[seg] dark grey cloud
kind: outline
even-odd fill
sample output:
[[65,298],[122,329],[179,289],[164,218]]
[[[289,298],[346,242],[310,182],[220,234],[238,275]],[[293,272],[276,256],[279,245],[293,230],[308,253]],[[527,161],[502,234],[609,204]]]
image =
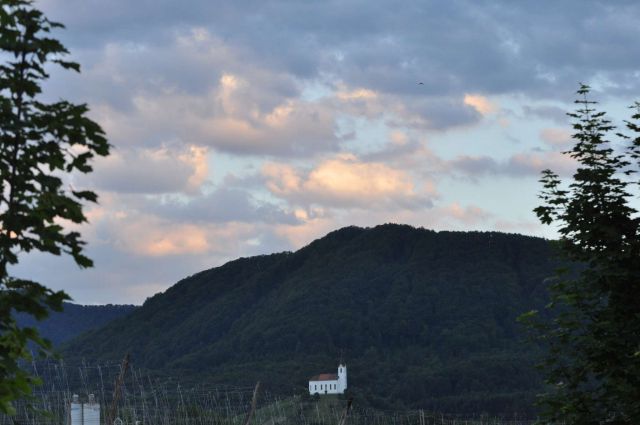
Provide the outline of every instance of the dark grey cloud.
[[[67,23],[70,30],[63,36],[70,45],[79,49],[96,49],[111,43],[126,43],[156,46],[167,45],[176,33],[195,26],[205,27],[234,49],[244,51],[254,66],[285,73],[301,79],[317,79],[330,74],[352,85],[361,85],[385,92],[416,96],[414,82],[422,80],[424,92],[431,95],[458,94],[469,90],[492,94],[516,91],[535,96],[560,96],[569,99],[577,81],[588,81],[599,75],[624,82],[625,86],[638,87],[634,72],[640,67],[639,25],[640,3],[623,1],[613,3],[593,0],[520,2],[502,1],[434,1],[413,0],[400,3],[387,1],[362,1],[292,2],[276,0],[225,2],[192,1],[188,6],[167,0],[134,2],[119,0],[107,2],[76,0],[48,0],[42,4],[54,17]],[[184,85],[200,79],[191,77],[197,70],[182,68]],[[154,67],[151,57],[141,67]]]
[[220,188],[208,194],[192,198],[188,200],[173,198],[161,200],[155,199],[145,199],[141,206],[142,210],[173,222],[193,223],[197,224],[210,223],[242,222],[249,223],[286,224],[292,225],[300,224],[299,220],[293,215],[274,203],[258,200],[247,191],[239,189]]
[[557,124],[561,125],[565,125],[569,122],[569,118],[567,115],[567,111],[559,107],[553,106],[531,106],[525,105],[523,108],[523,113],[525,117],[538,118],[544,119],[552,121]]
[[89,184],[101,190],[121,193],[154,194],[184,192],[196,192],[206,176],[203,171],[206,171],[206,159],[203,153],[191,152],[187,149],[163,147],[158,149],[114,149],[110,156],[99,160],[93,173],[83,178],[84,184]]
[[379,162],[394,163],[397,161],[401,161],[406,160],[406,158],[420,155],[424,149],[423,144],[415,140],[410,140],[402,144],[389,144],[377,150],[364,154],[361,156],[364,161],[373,162]]
[[539,176],[543,169],[550,169],[562,176],[569,176],[575,171],[576,163],[567,155],[554,151],[543,151],[540,149],[532,149],[534,150],[513,155],[506,159],[502,160],[498,160],[489,156],[460,156],[445,163],[445,168],[448,172],[457,173],[470,178],[475,179],[485,176],[498,175],[503,175],[513,177],[522,177]]
[[444,130],[450,128],[473,124],[478,122],[481,118],[481,114],[476,111],[472,106],[465,105],[462,98],[452,99],[451,98],[439,98],[410,99],[405,103],[408,114],[415,114],[421,118],[421,122],[412,123],[410,119],[391,123],[397,127],[410,126],[426,129]]
[[467,156],[463,156],[455,159],[450,162],[451,167],[455,170],[462,172],[464,174],[472,176],[480,176],[488,174],[498,174],[503,168],[499,162],[492,158],[487,156],[479,156],[475,157]]

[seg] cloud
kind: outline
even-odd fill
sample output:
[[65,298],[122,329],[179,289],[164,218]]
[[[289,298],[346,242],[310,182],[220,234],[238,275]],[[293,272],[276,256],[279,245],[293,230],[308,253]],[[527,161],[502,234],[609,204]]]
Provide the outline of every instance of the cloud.
[[[319,238],[340,227],[336,222],[334,217],[328,216],[313,216],[307,217],[298,225],[281,225],[274,228],[274,230],[279,237],[287,241],[293,249],[298,249],[306,245],[315,239]],[[302,215],[307,214],[301,211]]]
[[522,108],[525,117],[530,117],[548,120],[550,120],[559,125],[567,125],[568,122],[567,111],[563,109],[556,106],[536,106],[524,105]]
[[[318,79],[336,75],[348,85],[371,87],[378,92],[412,96],[417,82],[423,82],[422,91],[429,96],[462,95],[471,87],[474,92],[498,94],[516,90],[534,97],[557,95],[559,89],[574,87],[576,81],[588,81],[601,74],[612,81],[630,82],[634,88],[633,75],[639,64],[636,43],[640,30],[635,24],[640,13],[640,6],[633,2],[617,2],[615,6],[595,0],[512,4],[506,0],[477,3],[469,0],[444,4],[433,1],[408,0],[400,7],[386,1],[364,3],[335,1],[294,5],[273,0],[221,4],[199,0],[191,2],[189,8],[182,8],[166,0],[160,0],[152,4],[115,0],[107,7],[87,4],[79,0],[48,0],[40,4],[55,18],[67,23],[71,34],[66,38],[73,48],[94,49],[108,42],[148,45],[166,42],[175,32],[189,27],[207,31],[225,40],[236,49],[243,49],[254,67],[288,73],[298,79]],[[194,70],[182,67],[189,77]],[[142,63],[151,62],[152,58],[144,57]]]
[[381,163],[361,163],[353,156],[346,156],[338,158],[327,160],[310,172],[307,179],[304,183],[304,189],[317,194],[326,194],[344,202],[356,197],[362,197],[365,202],[374,201],[381,197],[388,198],[397,194],[403,197],[411,198],[415,196],[413,184],[409,178],[400,171],[394,170]]
[[540,131],[540,137],[544,142],[553,147],[563,149],[567,147],[572,144],[572,133],[568,129],[562,128],[545,128]]
[[[47,15],[68,25],[65,31],[56,32],[84,68],[80,75],[52,70],[52,78],[44,87],[45,100],[67,99],[90,104],[92,117],[102,124],[115,148],[113,156],[97,162],[95,174],[71,180],[75,187],[98,187],[102,203],[87,210],[91,224],[83,229],[100,268],[78,276],[67,267],[60,277],[51,275],[52,263],[31,261],[24,269],[82,294],[84,281],[94,281],[105,302],[162,288],[185,275],[236,257],[297,247],[338,227],[396,221],[443,229],[528,229],[527,216],[517,217],[516,206],[507,205],[498,217],[487,200],[475,206],[459,186],[460,176],[499,194],[505,184],[532,187],[541,169],[550,168],[567,176],[576,164],[558,153],[565,139],[566,115],[578,81],[593,83],[595,94],[615,109],[640,87],[639,3],[625,0],[612,5],[598,0],[535,3],[410,0],[398,4],[386,1],[283,2],[276,0],[228,2],[191,1],[186,8],[173,1],[138,2],[115,0],[104,3],[81,0],[39,0]],[[508,119],[510,133],[518,130],[519,153],[500,127]],[[454,190],[437,194],[434,183]]]
[[241,189],[218,187],[212,192],[185,200],[180,198],[147,199],[138,207],[151,214],[176,222],[197,224],[197,225],[215,223],[240,222],[245,223],[281,223],[294,224],[298,222],[295,212],[290,212],[275,203],[259,200],[248,191]]
[[90,211],[91,229],[84,234],[89,242],[101,246],[106,246],[115,251],[141,257],[170,257],[177,258],[185,256],[215,257],[230,259],[239,252],[259,233],[255,230],[260,226],[259,222],[251,223],[232,220],[226,221],[201,221],[165,216],[160,212],[144,208],[147,204],[129,196],[111,195],[103,198],[101,204]]
[[421,130],[445,130],[457,127],[468,126],[478,123],[482,115],[474,108],[466,104],[458,98],[440,97],[399,98],[395,96],[387,96],[383,104],[390,105],[393,113],[388,120],[390,126],[398,128],[409,128]]
[[[512,233],[517,232],[517,233],[533,235],[539,235],[545,231],[543,227],[538,221],[533,219],[529,220],[513,220],[497,219],[494,224],[494,229],[498,231]],[[545,234],[546,238],[550,236]]]
[[[161,0],[141,25],[130,17],[147,15],[146,7],[116,0],[109,11],[96,16],[76,1],[62,2],[50,0],[44,5],[62,20],[70,22],[70,40],[86,36],[95,42],[89,45],[79,42],[79,56],[87,62],[82,80],[58,86],[60,96],[80,89],[96,110],[95,114],[115,143],[156,146],[171,139],[243,155],[302,156],[338,152],[342,141],[335,134],[338,122],[345,114],[383,118],[392,126],[438,131],[478,123],[482,115],[495,111],[495,96],[516,91],[532,98],[565,99],[558,92],[571,96],[577,81],[608,74],[609,65],[591,61],[581,70],[571,65],[556,67],[557,55],[539,49],[539,44],[554,44],[566,34],[577,43],[570,53],[600,49],[605,44],[593,36],[579,38],[586,27],[610,39],[633,40],[638,31],[614,10],[591,2],[572,15],[578,25],[569,25],[562,13],[549,19],[526,5],[500,8],[501,1],[481,6],[467,2],[445,5],[414,3],[397,9],[392,19],[385,11],[390,5],[378,1],[365,12],[372,21],[362,24],[363,7],[336,4],[299,6],[311,17],[301,27],[297,15],[274,0],[252,5],[252,20],[239,5],[215,6],[197,0],[188,14]],[[334,88],[333,98],[316,101],[302,98],[303,90],[316,84]],[[542,27],[549,29],[551,21],[560,24],[547,34],[523,23],[535,18]],[[99,29],[117,25],[119,31],[101,33]],[[602,24],[593,25],[593,16],[603,17]],[[628,14],[639,9],[627,4]]]
[[479,95],[465,94],[464,99],[464,104],[473,107],[476,111],[482,115],[487,115],[496,112],[498,108],[495,104],[489,101],[486,97]]
[[503,168],[498,161],[491,157],[487,156],[480,156],[460,155],[456,158],[447,162],[447,169],[458,171],[470,176],[480,176],[488,174],[498,174]]
[[81,79],[70,77],[66,74],[55,75],[46,92],[53,99],[61,96],[91,103],[92,117],[102,125],[113,145],[155,147],[171,142],[209,147],[233,154],[299,156],[317,152],[336,151],[339,141],[335,134],[337,114],[331,103],[301,99],[303,84],[289,73],[257,65],[247,48],[225,40],[203,27],[171,28],[161,39],[162,43],[110,40],[90,51],[82,51],[88,62]]
[[202,230],[195,226],[176,226],[172,229],[163,229],[155,233],[153,229],[148,229],[148,222],[143,232],[136,232],[137,228],[133,228],[129,227],[129,231],[134,231],[135,238],[128,247],[138,254],[151,256],[181,255],[186,254],[199,254],[209,250],[210,246]]
[[211,147],[219,151],[245,155],[268,154],[272,155],[297,156],[336,150],[339,142],[335,132],[336,113],[321,102],[308,102],[300,99],[275,96],[268,101],[261,99],[260,88],[255,86],[257,82],[252,82],[237,75],[223,74],[216,85],[198,94],[171,91],[142,93],[133,97],[131,110],[116,109],[104,104],[93,112],[114,142],[119,145],[155,146],[168,141],[178,141],[182,143]]
[[336,92],[335,96],[342,101],[360,101],[367,100],[376,99],[378,96],[375,91],[368,89],[364,88],[360,88],[352,90],[345,89],[343,85],[343,89]]
[[491,217],[491,214],[479,207],[474,205],[462,206],[459,203],[455,202],[447,206],[442,207],[438,210],[446,216],[453,218],[458,221],[468,225],[475,225],[485,221]]
[[380,207],[390,207],[401,208],[406,207],[423,208],[431,206],[432,199],[435,195],[433,187],[422,191],[418,190],[409,174],[392,168],[380,162],[363,162],[352,154],[343,154],[323,161],[306,173],[285,164],[269,163],[264,166],[262,171],[267,183],[267,188],[275,195],[293,202],[306,205],[315,204],[345,207],[373,208]]
[[545,169],[549,169],[562,176],[567,176],[572,175],[575,171],[577,164],[570,156],[555,152],[518,154],[511,157],[505,167],[508,173],[515,175],[540,175],[541,171]]
[[53,289],[65,289],[75,301],[83,304],[126,303],[140,304],[148,297],[167,288],[186,276],[217,266],[241,256],[265,254],[293,249],[290,241],[277,234],[273,226],[266,226],[230,223],[194,227],[178,225],[146,215],[129,214],[118,217],[108,211],[91,227],[99,227],[100,239],[92,231],[84,233],[89,243],[87,253],[94,261],[96,267],[82,271],[67,257],[60,257],[37,253],[33,253],[23,256],[19,265],[11,270],[16,276],[33,278]]
[[556,151],[552,151],[540,152],[532,151],[530,152],[513,154],[505,160],[497,160],[488,156],[477,156],[461,155],[452,160],[445,162],[444,167],[448,172],[461,172],[465,175],[472,177],[477,177],[491,175],[505,175],[513,177],[539,176],[543,169],[550,169],[562,176],[567,176],[572,175],[575,170],[577,165],[575,161],[569,156]]
[[102,190],[124,193],[156,194],[163,193],[174,193],[178,192],[193,193],[197,192],[208,176],[207,152],[206,148],[191,146],[181,147],[165,146],[158,148],[136,148],[114,149],[110,155],[97,161],[94,173],[88,177],[89,183]]

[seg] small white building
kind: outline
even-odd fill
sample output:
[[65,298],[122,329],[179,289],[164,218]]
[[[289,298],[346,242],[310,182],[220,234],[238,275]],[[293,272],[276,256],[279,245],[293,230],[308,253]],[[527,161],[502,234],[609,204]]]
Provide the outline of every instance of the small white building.
[[314,376],[309,381],[309,393],[312,395],[317,393],[320,394],[343,394],[347,388],[347,369],[346,365],[340,364],[338,367],[338,374],[333,374],[327,373]]

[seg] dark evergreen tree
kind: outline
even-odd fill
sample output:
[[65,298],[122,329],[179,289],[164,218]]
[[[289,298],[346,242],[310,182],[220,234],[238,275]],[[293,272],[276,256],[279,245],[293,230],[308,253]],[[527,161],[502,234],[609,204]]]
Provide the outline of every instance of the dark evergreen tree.
[[[539,329],[548,349],[546,361],[541,365],[547,376],[548,392],[540,399],[545,420],[576,424],[640,424],[640,240],[637,212],[629,203],[633,182],[628,178],[636,173],[632,163],[638,159],[639,139],[635,139],[628,149],[618,152],[610,140],[614,127],[603,112],[596,111],[595,102],[588,100],[589,87],[583,84],[579,90],[578,110],[572,113],[575,145],[567,154],[577,161],[578,167],[569,186],[564,185],[559,176],[547,169],[543,173],[544,190],[541,195],[544,204],[535,210],[542,223],[559,225],[561,251],[569,261],[580,265],[577,273],[561,272],[551,286],[553,319],[547,322],[531,322]],[[638,127],[632,122],[627,122],[628,128],[637,133]],[[630,138],[618,134],[624,142]]]

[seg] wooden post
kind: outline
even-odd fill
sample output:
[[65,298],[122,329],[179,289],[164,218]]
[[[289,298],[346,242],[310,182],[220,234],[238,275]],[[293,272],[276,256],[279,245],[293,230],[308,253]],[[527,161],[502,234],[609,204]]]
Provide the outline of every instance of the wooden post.
[[247,415],[244,425],[249,425],[255,412],[256,408],[257,400],[257,396],[259,389],[260,385],[260,381],[259,380],[256,384],[253,394],[250,410]]
[[353,397],[350,397],[347,402],[347,405],[344,410],[341,418],[338,425],[345,425],[348,417],[349,412],[351,408],[353,400]]
[[129,359],[129,353],[127,353],[124,358],[121,367],[120,374],[116,379],[112,403],[110,408],[107,412],[105,420],[105,425],[112,425],[116,415],[118,398],[119,400],[121,393],[121,386],[123,385],[124,381],[125,374],[128,367]]

